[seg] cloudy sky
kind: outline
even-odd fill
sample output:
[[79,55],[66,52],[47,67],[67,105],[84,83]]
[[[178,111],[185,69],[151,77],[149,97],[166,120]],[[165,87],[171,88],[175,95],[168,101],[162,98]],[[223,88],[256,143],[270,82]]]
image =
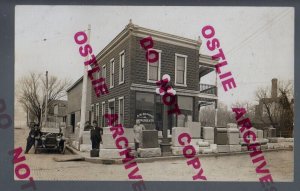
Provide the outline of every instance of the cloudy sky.
[[[236,89],[225,92],[218,81],[219,100],[229,105],[238,101],[248,101],[253,102],[255,98],[255,91],[258,87],[270,85],[271,79],[275,77],[281,80],[294,80],[294,9],[286,7],[176,7],[158,6],[154,7],[128,6],[16,6],[15,27],[15,80],[31,71],[42,72],[48,70],[50,74],[63,78],[67,77],[75,82],[83,73],[83,59],[78,52],[78,47],[75,43],[73,37],[76,32],[87,29],[89,23],[92,29],[90,42],[94,53],[98,53],[127,25],[130,18],[136,25],[196,40],[201,34],[201,29],[206,25],[212,25],[216,31],[216,37],[219,39],[229,65],[225,69],[231,71],[235,79],[237,85]],[[203,44],[199,52],[205,54],[212,55]],[[207,82],[213,84],[212,76],[208,76]],[[202,37],[203,42],[207,42]]]

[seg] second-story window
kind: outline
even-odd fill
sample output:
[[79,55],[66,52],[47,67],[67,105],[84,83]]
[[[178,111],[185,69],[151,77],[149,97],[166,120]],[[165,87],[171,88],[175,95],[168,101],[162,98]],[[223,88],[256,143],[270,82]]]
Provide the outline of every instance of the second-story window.
[[124,82],[124,73],[125,57],[125,53],[123,50],[120,54],[119,70],[119,84],[125,83]]
[[186,55],[176,54],[175,55],[175,85],[182,86],[186,86],[186,78],[187,62],[187,57]]
[[114,86],[114,60],[113,58],[110,62],[110,88],[113,88]]
[[[160,79],[161,63],[161,50],[156,50],[159,54],[159,59],[155,62],[151,62],[153,63],[146,62],[148,63],[147,66],[147,81],[150,82],[156,82]],[[152,49],[148,49],[148,51],[150,50]]]
[[101,69],[102,75],[101,73],[102,76],[100,77],[105,78],[106,81],[106,65],[103,65],[102,70]]

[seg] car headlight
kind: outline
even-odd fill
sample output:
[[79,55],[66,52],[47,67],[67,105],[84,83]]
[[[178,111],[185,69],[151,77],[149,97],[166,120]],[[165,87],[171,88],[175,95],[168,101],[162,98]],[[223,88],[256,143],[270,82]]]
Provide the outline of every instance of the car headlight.
[[42,141],[45,141],[46,139],[45,135],[44,137],[43,135],[41,138]]
[[57,136],[56,139],[58,142],[61,141],[61,136]]

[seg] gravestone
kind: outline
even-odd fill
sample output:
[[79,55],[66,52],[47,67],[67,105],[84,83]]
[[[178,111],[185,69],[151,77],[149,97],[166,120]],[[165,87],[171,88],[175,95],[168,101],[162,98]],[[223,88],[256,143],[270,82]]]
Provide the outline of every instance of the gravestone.
[[257,138],[259,139],[263,139],[263,130],[257,130]]
[[159,148],[138,148],[137,153],[138,151],[139,156],[142,158],[156,157],[160,157],[161,155],[161,149]]
[[230,152],[230,146],[228,145],[217,145],[218,152],[221,153],[225,153]]
[[238,145],[239,143],[239,130],[236,128],[229,128],[227,129],[228,143],[230,145]]
[[112,136],[112,133],[106,133],[102,135],[103,148],[106,149],[117,149],[115,143],[115,141]]
[[190,130],[189,128],[181,127],[173,127],[172,130],[172,146],[181,146],[179,147],[183,146],[179,144],[178,140],[178,136],[183,133],[189,133],[187,134],[192,135],[190,134]]
[[120,156],[119,152],[121,152],[117,149],[109,149],[103,148],[105,149],[100,149],[100,158],[105,159],[115,159],[124,158],[124,156]]
[[83,131],[82,138],[82,144],[91,144],[90,135],[90,131]]
[[212,127],[203,127],[203,137],[204,141],[206,141],[212,144],[214,144],[214,128]]
[[140,148],[157,148],[159,147],[158,140],[158,131],[156,130],[143,130],[142,132],[142,136],[140,146]]
[[133,128],[127,128],[123,127],[124,131],[124,136],[127,138],[129,143],[134,143],[134,133]]
[[193,138],[200,138],[201,136],[201,126],[200,122],[193,122],[187,121],[185,124],[186,127],[189,128],[190,128],[191,136]]
[[241,152],[241,145],[229,145],[230,151],[231,152]]
[[226,127],[229,128],[238,128],[236,123],[228,123]]
[[229,141],[228,140],[227,132],[227,128],[215,128],[215,133],[216,137],[215,139],[215,143],[219,145],[227,145]]

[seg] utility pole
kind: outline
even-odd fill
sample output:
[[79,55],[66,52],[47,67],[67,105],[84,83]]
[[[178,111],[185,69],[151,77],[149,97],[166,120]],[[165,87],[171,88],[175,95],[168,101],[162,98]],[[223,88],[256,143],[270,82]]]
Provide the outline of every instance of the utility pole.
[[45,122],[45,127],[47,127],[48,123],[47,125],[48,113],[48,71],[46,71],[46,91],[45,106],[45,120],[44,118]]
[[[81,109],[80,127],[79,135],[78,139],[79,137],[79,141],[82,136],[84,128],[84,126],[86,119],[86,115],[87,97],[87,78],[88,66],[84,66],[83,82],[82,91]],[[88,28],[88,32],[87,36],[88,38],[87,42],[89,45],[90,41],[90,38],[91,26],[89,23]],[[89,57],[88,54],[85,59],[85,61],[88,61]]]

